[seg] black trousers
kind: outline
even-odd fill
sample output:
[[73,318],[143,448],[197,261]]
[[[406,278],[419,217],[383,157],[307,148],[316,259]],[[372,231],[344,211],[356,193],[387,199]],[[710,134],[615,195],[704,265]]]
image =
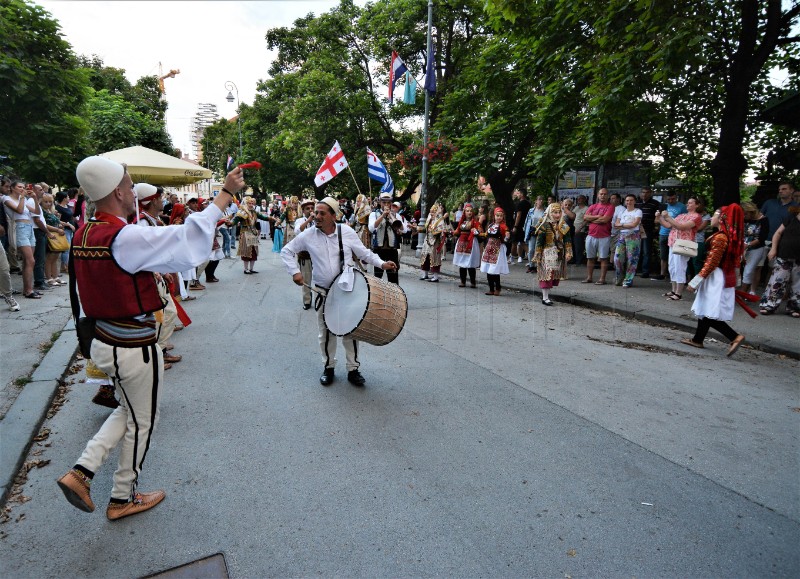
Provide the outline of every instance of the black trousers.
[[698,320],[698,324],[695,335],[692,340],[694,343],[702,344],[710,328],[713,328],[731,341],[735,339],[739,334],[725,322],[704,317]]
[[214,274],[220,260],[210,260],[205,270],[205,275],[207,282],[209,278],[213,279],[215,276]]
[[45,267],[47,243],[47,234],[36,227],[34,230],[35,243],[34,254],[34,270],[33,275],[35,287],[42,287],[45,282]]
[[459,268],[459,273],[462,285],[466,283],[467,273],[469,273],[470,282],[473,287],[476,283],[476,268]]
[[501,291],[500,275],[498,274],[487,274],[487,278],[490,291]]
[[[398,273],[399,267],[399,254],[397,249],[393,248],[379,248],[373,251],[384,261],[392,261],[398,266],[398,270],[386,272],[387,276],[387,281],[399,285],[399,277]],[[373,269],[375,277],[382,278],[385,271],[377,267]]]

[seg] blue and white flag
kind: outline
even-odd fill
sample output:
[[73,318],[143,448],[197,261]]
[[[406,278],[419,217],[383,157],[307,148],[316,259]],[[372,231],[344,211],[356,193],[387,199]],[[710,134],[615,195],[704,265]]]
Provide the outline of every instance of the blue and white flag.
[[234,160],[232,156],[230,155],[228,155],[226,167],[226,170],[230,170]]
[[394,188],[393,181],[388,171],[378,157],[367,147],[368,177],[381,183],[382,183],[381,192],[385,192],[394,193]]

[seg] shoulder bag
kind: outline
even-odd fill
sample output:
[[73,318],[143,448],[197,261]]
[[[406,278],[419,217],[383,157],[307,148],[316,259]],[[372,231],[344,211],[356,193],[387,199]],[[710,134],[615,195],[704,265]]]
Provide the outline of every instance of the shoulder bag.
[[672,247],[672,250],[675,254],[688,257],[696,257],[698,254],[698,245],[695,241],[689,240],[676,239]]

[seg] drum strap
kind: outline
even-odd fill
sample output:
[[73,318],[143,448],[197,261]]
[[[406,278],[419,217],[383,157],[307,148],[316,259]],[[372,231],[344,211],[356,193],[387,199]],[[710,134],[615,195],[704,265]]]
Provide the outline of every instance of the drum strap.
[[337,224],[337,232],[339,248],[340,268],[340,274],[343,273],[345,260],[344,262],[344,254],[342,237],[341,232],[341,224]]

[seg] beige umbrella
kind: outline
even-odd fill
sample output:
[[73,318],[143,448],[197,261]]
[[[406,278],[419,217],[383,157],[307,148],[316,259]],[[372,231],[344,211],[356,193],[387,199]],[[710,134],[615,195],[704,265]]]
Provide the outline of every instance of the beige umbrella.
[[212,178],[212,172],[200,165],[147,148],[140,146],[135,146],[103,153],[99,155],[127,165],[127,169],[134,183],[145,182],[153,185],[172,186],[181,186]]

